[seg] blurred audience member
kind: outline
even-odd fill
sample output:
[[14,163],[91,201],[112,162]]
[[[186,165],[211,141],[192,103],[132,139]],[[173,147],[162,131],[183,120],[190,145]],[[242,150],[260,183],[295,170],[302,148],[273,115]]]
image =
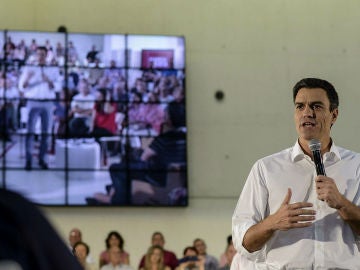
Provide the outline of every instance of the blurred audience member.
[[[164,249],[165,242],[165,238],[161,232],[155,232],[152,234],[151,241],[151,246],[160,246],[163,250],[163,262],[165,266],[169,266],[172,270],[176,268],[178,265],[178,260],[174,252]],[[139,264],[138,269],[144,268],[145,266],[145,261],[146,255],[144,255],[141,260]]]
[[228,264],[227,260],[226,251],[229,245],[232,244],[232,235],[228,235],[230,236],[227,236],[226,243],[226,248],[224,253],[220,256],[219,265],[220,268]]
[[0,189],[0,269],[7,270],[14,269],[35,270],[65,270],[81,270],[81,267],[66,245],[37,206],[26,199],[22,196],[12,191]]
[[82,241],[82,234],[79,228],[74,228],[70,230],[68,239],[69,241],[69,245],[71,250],[73,250],[76,243]]
[[117,130],[117,126],[115,121],[116,111],[116,104],[111,100],[111,96],[110,89],[102,88],[97,91],[96,95],[95,108],[93,111],[93,121],[91,135],[97,138],[107,136],[112,136],[116,134]]
[[66,89],[63,89],[59,94],[59,98],[55,103],[55,109],[53,114],[54,118],[54,125],[53,129],[54,131],[55,137],[60,138],[64,138],[66,134],[66,125],[70,117],[70,113],[69,110],[70,106],[70,102],[69,100],[70,98],[68,93],[66,93]]
[[71,41],[69,41],[68,44],[68,64],[70,65],[74,65],[78,64],[78,55],[76,47],[75,47],[73,42]]
[[145,256],[145,261],[144,266],[139,269],[142,270],[171,270],[171,268],[170,267],[165,265],[164,262],[164,251],[162,247],[158,245],[154,245],[149,248]]
[[197,251],[193,246],[189,246],[184,249],[183,254],[184,257],[179,260],[179,265],[177,269],[178,270],[204,270],[204,257],[199,257]]
[[79,94],[75,95],[72,100],[71,105],[71,114],[73,114],[73,118],[70,120],[69,125],[70,136],[80,138],[88,136],[89,130],[91,123],[91,118],[93,114],[94,107],[95,101],[95,97],[91,94],[89,82],[85,79],[81,79],[78,84]]
[[167,177],[167,172],[169,165],[174,163],[181,164],[185,162],[186,149],[185,144],[185,138],[186,134],[178,128],[185,126],[185,110],[183,104],[177,103],[170,103],[166,110],[164,123],[161,134],[156,137],[142,152],[139,158],[130,161],[126,160],[119,163],[114,163],[109,167],[112,183],[112,187],[107,194],[97,193],[94,195],[95,201],[105,204],[127,205],[131,204],[132,195],[131,184],[132,179],[135,179],[147,182],[155,186],[166,186]]
[[11,141],[10,135],[10,131],[16,129],[16,123],[15,121],[17,108],[19,97],[19,92],[13,83],[12,80],[3,73],[1,73],[0,80],[0,138],[6,141]]
[[106,250],[105,250],[100,254],[99,261],[100,267],[110,262],[110,258],[109,253],[110,248],[114,246],[119,248],[120,250],[120,256],[119,254],[120,259],[120,263],[123,264],[129,265],[130,263],[129,258],[129,254],[125,251],[123,247],[124,245],[124,240],[122,236],[116,231],[110,231],[105,241],[106,246]]
[[227,246],[225,253],[226,260],[226,264],[223,266],[218,269],[220,270],[230,270],[231,265],[234,255],[235,257],[236,251],[232,242]]
[[97,50],[95,45],[92,45],[91,49],[88,52],[86,56],[87,63],[90,65],[90,64],[95,63],[96,58],[97,60],[97,54],[100,52]]
[[93,270],[97,269],[95,265],[93,263],[89,263],[87,260],[90,250],[89,245],[84,242],[80,241],[74,244],[73,252],[76,257],[83,268],[85,270]]
[[207,253],[207,247],[205,241],[199,238],[198,238],[193,241],[194,248],[195,247],[198,252],[200,259],[202,256],[205,260],[205,270],[217,270],[218,268],[218,262],[216,258],[215,257],[208,254]]
[[121,262],[122,253],[121,249],[117,246],[113,246],[108,249],[109,257],[109,263],[105,265],[104,265],[99,269],[104,270],[134,270],[130,266]]

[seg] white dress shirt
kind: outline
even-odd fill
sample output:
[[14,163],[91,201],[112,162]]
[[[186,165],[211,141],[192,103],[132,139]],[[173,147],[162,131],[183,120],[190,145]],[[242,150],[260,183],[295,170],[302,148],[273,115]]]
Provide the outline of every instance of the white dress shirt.
[[[77,107],[78,108],[82,110],[90,110],[94,109],[95,101],[95,96],[89,93],[90,94],[85,95],[81,93],[79,93],[73,97],[71,104],[71,108],[74,109]],[[86,114],[85,115],[80,113],[76,113],[75,112],[74,117],[81,117],[90,118],[90,115]]]
[[[59,68],[51,66],[26,66],[21,69],[22,73],[19,80],[19,87],[20,91],[24,92],[25,98],[35,100],[54,100],[56,96],[55,93],[61,91],[61,81],[62,77],[60,75]],[[49,80],[53,83],[54,88],[50,88],[48,83],[43,79],[42,74],[45,74]],[[30,79],[26,88],[24,88],[24,83],[29,73],[34,73]]]
[[[318,200],[315,188],[315,182],[316,172],[314,164],[310,157],[304,154],[297,141],[294,146],[272,155],[258,160],[252,168],[241,194],[232,218],[232,232],[234,245],[237,251],[232,263],[231,270],[258,269],[360,269],[359,237],[355,235],[349,225],[343,221],[335,209],[331,208],[324,202]],[[290,203],[299,202],[311,202],[316,213],[316,219],[310,227],[275,232],[271,239],[267,242],[261,250],[250,253],[242,246],[243,238],[247,230],[252,226],[278,210],[286,195],[288,187],[293,191]],[[327,176],[333,178],[339,190],[345,197],[356,205],[360,205],[360,154],[338,147],[333,142],[330,152],[324,154],[323,159],[325,169]]]

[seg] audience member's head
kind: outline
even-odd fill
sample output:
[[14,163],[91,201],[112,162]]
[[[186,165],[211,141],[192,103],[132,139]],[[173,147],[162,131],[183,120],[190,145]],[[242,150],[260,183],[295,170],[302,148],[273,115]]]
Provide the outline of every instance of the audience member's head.
[[88,80],[84,78],[83,78],[81,79],[80,79],[77,88],[78,86],[78,91],[84,95],[86,95],[90,93],[90,84]]
[[124,242],[124,240],[122,236],[116,231],[110,231],[105,241],[105,243],[108,250],[111,247],[115,246],[119,247],[121,251],[123,250]]
[[186,257],[197,256],[198,254],[198,252],[195,247],[191,246],[188,246],[184,248],[183,252],[183,256]]
[[74,255],[76,256],[80,263],[80,264],[84,265],[86,263],[86,259],[89,254],[90,250],[89,246],[85,243],[81,241],[80,241],[76,243],[75,244],[73,250]]
[[160,232],[154,232],[152,235],[151,242],[153,247],[154,246],[156,245],[162,247],[163,249],[165,242],[165,240],[163,234]]
[[203,239],[198,238],[194,240],[193,243],[194,246],[198,252],[199,255],[206,255],[206,248],[207,248],[205,243]]
[[38,64],[43,65],[47,64],[46,63],[47,52],[47,48],[44,46],[38,46],[36,50],[37,60],[38,60]]
[[73,228],[69,233],[69,242],[71,247],[74,248],[74,245],[78,242],[82,241],[82,234],[80,230],[81,229],[75,228]]
[[162,247],[163,246],[156,245],[154,245],[149,248],[145,257],[145,269],[152,269],[152,266],[157,265],[158,267],[158,269],[163,269],[164,265],[164,251]]
[[201,262],[198,256],[199,255],[195,247],[192,246],[188,246],[184,248],[183,253],[183,258],[179,260],[181,270],[182,269],[186,269],[188,270],[196,268],[196,266],[200,266],[198,265],[204,262],[202,260]]

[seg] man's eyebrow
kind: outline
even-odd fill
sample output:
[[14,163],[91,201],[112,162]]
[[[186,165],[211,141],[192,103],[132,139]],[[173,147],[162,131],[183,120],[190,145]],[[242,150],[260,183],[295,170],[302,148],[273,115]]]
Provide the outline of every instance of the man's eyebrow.
[[[319,104],[324,105],[324,102],[320,101],[313,101],[308,104],[313,105]],[[308,102],[303,102],[299,101],[294,103],[296,105],[301,105],[306,103]]]

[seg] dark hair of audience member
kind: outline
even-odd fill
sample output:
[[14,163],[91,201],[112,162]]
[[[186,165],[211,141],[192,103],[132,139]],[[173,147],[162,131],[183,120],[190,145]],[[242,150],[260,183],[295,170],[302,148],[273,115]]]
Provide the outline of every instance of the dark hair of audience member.
[[192,250],[193,251],[198,255],[198,252],[195,247],[191,246],[186,246],[188,247],[185,247],[183,251],[183,255],[185,256],[185,254],[186,254],[188,250]]
[[119,241],[119,247],[121,251],[123,251],[124,241],[123,237],[116,231],[110,231],[108,235],[106,239],[105,238],[105,243],[108,250],[110,247],[110,240],[112,236],[115,236]]
[[75,244],[72,251],[75,256],[76,252],[76,247],[80,246],[78,245],[82,245],[84,246],[86,250],[86,254],[89,255],[90,251],[90,249],[89,245],[88,245],[85,243],[81,241],[80,241],[76,243]]

